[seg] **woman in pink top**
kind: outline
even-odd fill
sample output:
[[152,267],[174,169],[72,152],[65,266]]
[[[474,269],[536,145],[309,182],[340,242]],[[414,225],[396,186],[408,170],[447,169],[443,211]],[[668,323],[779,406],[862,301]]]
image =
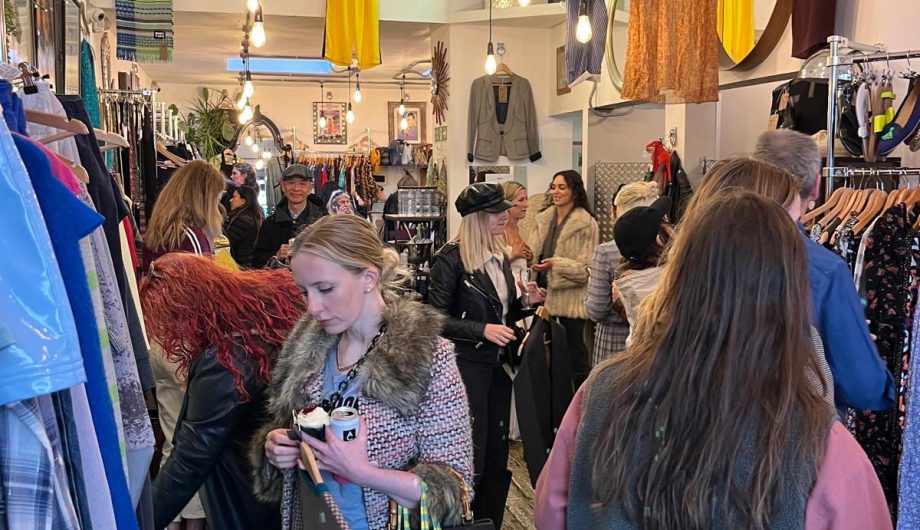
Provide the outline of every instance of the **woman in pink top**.
[[681,530],[690,529],[818,529],[886,530],[892,527],[880,484],[865,454],[839,422],[808,377],[808,372],[819,373],[811,340],[809,305],[800,303],[801,293],[808,290],[806,251],[798,231],[780,205],[752,193],[739,191],[713,198],[687,214],[669,256],[669,265],[658,290],[647,299],[637,320],[632,343],[624,353],[598,366],[571,403],[537,487],[535,519],[537,529],[588,528]]

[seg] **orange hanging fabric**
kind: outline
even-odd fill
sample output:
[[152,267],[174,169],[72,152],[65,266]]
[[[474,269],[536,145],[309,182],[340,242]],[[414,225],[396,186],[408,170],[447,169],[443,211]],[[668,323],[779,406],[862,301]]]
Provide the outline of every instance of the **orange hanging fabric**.
[[662,103],[698,103],[718,101],[718,73],[717,0],[674,0],[668,3],[655,0],[633,0],[630,7],[627,54],[622,95],[624,99],[652,101]]
[[353,58],[357,58],[357,66],[363,70],[381,64],[379,41],[379,9],[378,0],[327,0],[326,5],[325,30],[323,57],[338,66],[351,66]]

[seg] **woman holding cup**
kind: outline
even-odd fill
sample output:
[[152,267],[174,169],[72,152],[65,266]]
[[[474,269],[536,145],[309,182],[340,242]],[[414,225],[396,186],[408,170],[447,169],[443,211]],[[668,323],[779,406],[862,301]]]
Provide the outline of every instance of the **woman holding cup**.
[[473,422],[475,493],[473,512],[479,517],[489,517],[500,528],[511,476],[507,468],[508,451],[508,433],[512,388],[512,382],[503,366],[522,334],[517,333],[512,326],[525,315],[523,306],[543,301],[543,291],[534,284],[522,287],[528,294],[518,298],[509,258],[505,255],[504,233],[512,204],[506,200],[501,187],[493,183],[475,183],[462,190],[454,205],[462,216],[458,237],[440,249],[433,259],[430,279],[429,302],[447,316],[444,328],[446,337],[456,344],[458,366],[467,390]]
[[[282,529],[293,528],[301,509],[295,470],[299,465],[301,440],[311,448],[325,481],[351,529],[386,527],[390,498],[406,508],[418,508],[426,491],[430,515],[445,526],[456,525],[461,519],[460,491],[472,482],[472,453],[469,411],[451,343],[439,336],[442,318],[435,310],[402,295],[407,272],[398,269],[398,254],[382,244],[369,224],[356,216],[325,216],[298,235],[291,247],[291,269],[307,304],[307,313],[294,329],[277,360],[269,390],[269,423],[256,435],[250,457],[254,468],[256,490],[262,499],[282,500]],[[343,405],[361,413],[354,439],[344,441],[328,428],[323,431],[325,441],[301,433],[298,440],[291,437],[292,416],[320,406],[334,417]]]

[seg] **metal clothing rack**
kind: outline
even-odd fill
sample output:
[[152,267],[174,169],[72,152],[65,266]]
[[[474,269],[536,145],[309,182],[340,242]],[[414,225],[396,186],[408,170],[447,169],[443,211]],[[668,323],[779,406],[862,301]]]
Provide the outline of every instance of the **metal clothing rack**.
[[[833,178],[852,176],[845,170],[841,174],[841,170],[850,168],[835,168],[834,150],[837,133],[839,83],[838,79],[839,67],[848,64],[861,64],[884,61],[907,59],[914,57],[920,57],[920,50],[911,50],[895,52],[888,52],[883,44],[868,45],[850,41],[845,37],[838,35],[831,35],[827,40],[830,45],[830,54],[827,63],[831,70],[829,82],[827,126],[828,136],[826,162],[823,174],[826,179],[825,186],[825,197],[829,197],[833,190]],[[841,48],[865,52],[865,55],[855,56],[841,55]],[[895,169],[880,169],[875,171],[900,171]],[[865,168],[860,171],[874,171]],[[909,170],[912,168],[903,168]]]

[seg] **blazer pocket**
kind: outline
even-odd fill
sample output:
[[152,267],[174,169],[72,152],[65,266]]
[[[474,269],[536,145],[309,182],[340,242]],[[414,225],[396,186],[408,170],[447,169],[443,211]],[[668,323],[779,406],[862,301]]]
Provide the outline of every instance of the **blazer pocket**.
[[514,142],[514,146],[516,153],[522,157],[528,156],[531,154],[529,146],[528,138],[526,136],[522,138],[517,138]]
[[492,155],[493,151],[493,141],[488,139],[478,138],[476,142],[476,146],[475,153],[477,157],[488,157]]

